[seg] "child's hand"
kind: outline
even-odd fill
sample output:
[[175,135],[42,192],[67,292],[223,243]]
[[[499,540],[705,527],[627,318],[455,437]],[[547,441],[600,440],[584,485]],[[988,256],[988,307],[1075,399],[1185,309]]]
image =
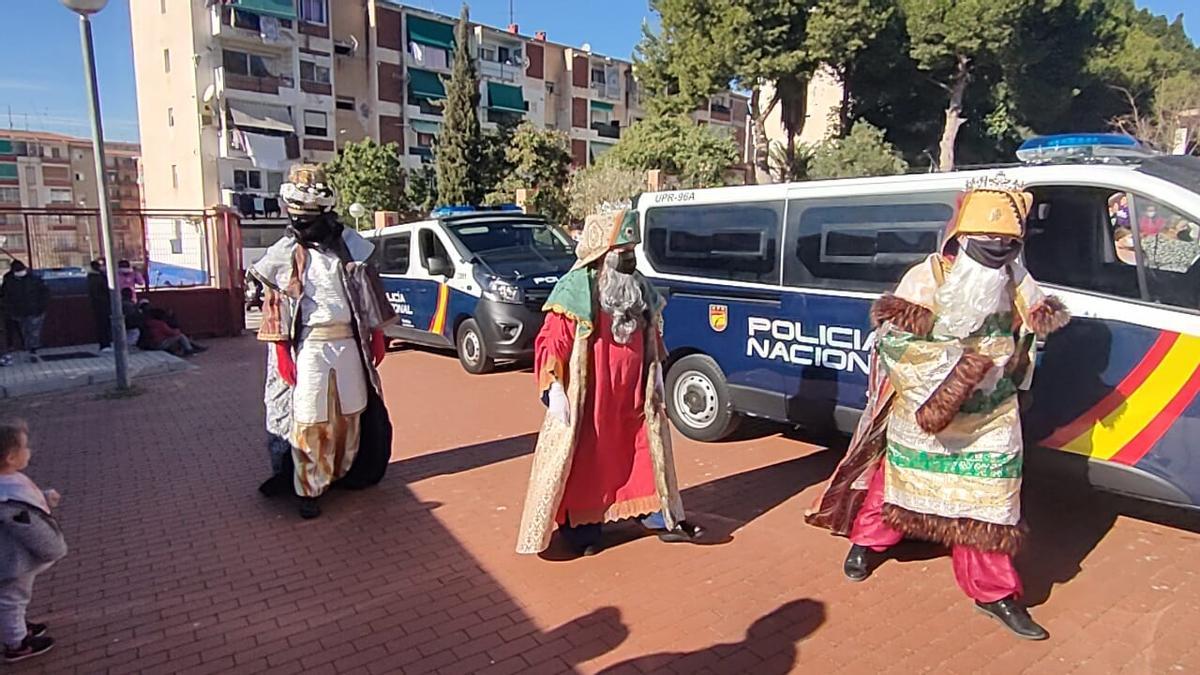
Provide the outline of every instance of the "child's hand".
[[50,489],[45,492],[48,505],[52,508],[57,508],[61,501],[62,496],[56,489]]

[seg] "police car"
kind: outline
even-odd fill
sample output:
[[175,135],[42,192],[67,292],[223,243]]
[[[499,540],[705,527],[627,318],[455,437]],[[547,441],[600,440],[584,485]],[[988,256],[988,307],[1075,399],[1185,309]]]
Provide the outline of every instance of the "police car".
[[389,301],[399,316],[399,321],[387,329],[388,336],[430,347],[455,349],[463,367],[472,374],[491,372],[497,359],[522,360],[532,358],[533,342],[543,321],[542,306],[559,277],[567,272],[575,260],[573,244],[562,232],[539,216],[527,215],[512,206],[491,209],[447,208],[435,210],[427,220],[382,228],[363,234],[377,246],[373,256]]
[[850,432],[864,405],[872,332],[867,313],[873,300],[896,284],[907,269],[937,249],[942,232],[968,179],[1001,173],[1024,184],[1036,198],[1024,247],[1024,263],[1036,279],[1064,300],[1075,319],[1041,346],[1030,406],[1023,414],[1027,443],[1084,461],[1092,484],[1149,499],[1192,506],[1200,505],[1200,194],[1200,158],[1153,155],[1124,135],[1078,135],[1034,139],[1021,148],[1022,165],[998,169],[644,194],[638,204],[643,239],[638,249],[639,267],[667,296],[665,339],[670,355],[666,380],[668,413],[679,431],[690,438],[713,442],[729,435],[746,416]]

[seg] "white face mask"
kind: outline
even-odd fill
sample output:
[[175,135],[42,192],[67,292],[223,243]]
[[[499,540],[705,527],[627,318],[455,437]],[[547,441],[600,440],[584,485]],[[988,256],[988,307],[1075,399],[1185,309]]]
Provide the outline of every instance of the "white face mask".
[[15,277],[21,278],[25,277],[28,273],[28,270],[22,270],[18,271],[14,271],[13,273]]

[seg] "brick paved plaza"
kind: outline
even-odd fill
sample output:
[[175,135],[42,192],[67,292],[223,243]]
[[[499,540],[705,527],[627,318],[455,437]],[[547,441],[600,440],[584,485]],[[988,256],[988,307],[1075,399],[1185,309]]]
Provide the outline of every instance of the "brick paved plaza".
[[97,389],[4,402],[4,411],[26,416],[33,427],[33,478],[65,494],[59,513],[72,553],[37,583],[30,619],[49,622],[58,645],[50,655],[9,669],[13,672],[550,673],[554,672],[805,673],[1200,673],[1200,537],[1196,519],[1177,515],[1170,526],[1118,513],[1166,519],[1172,512],[1129,504],[1059,479],[1037,476],[1026,481],[1026,512],[1034,534],[1019,562],[1035,617],[1052,632],[1049,642],[1023,643],[974,610],[954,584],[948,555],[934,545],[906,544],[864,584],[850,584],[839,571],[847,543],[803,524],[802,513],[837,460],[836,453],[779,435],[725,444],[676,443],[676,456],[689,517],[709,525],[720,541],[707,547],[663,544],[634,527],[613,529],[611,546],[596,557],[567,561],[557,548],[542,559],[512,553],[540,407],[527,372],[468,377],[452,357],[410,350],[390,354],[383,369],[395,433],[394,462],[383,484],[366,492],[330,494],[320,520],[300,521],[291,502],[265,500],[255,489],[268,473],[261,408],[263,350],[250,337],[212,342],[212,350],[192,361],[198,368],[139,381],[144,394],[130,399],[105,399]]

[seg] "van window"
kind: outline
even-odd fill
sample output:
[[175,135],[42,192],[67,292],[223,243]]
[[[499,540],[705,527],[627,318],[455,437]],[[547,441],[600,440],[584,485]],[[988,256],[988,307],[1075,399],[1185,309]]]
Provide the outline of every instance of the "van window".
[[411,244],[411,233],[406,232],[383,239],[379,268],[381,273],[390,274],[407,274],[409,267]]
[[1039,282],[1063,286],[1077,290],[1133,299],[1141,299],[1136,268],[1132,256],[1117,244],[1130,234],[1127,204],[1124,193],[1115,193],[1109,189],[1072,186],[1031,187],[1034,198],[1034,205],[1027,227],[1024,250],[1025,265]]
[[453,262],[441,240],[433,230],[427,228],[421,230],[419,237],[422,267],[428,272],[430,271],[430,259],[441,259],[445,261],[449,267],[450,271],[448,276],[453,276]]
[[1150,301],[1191,310],[1200,310],[1200,233],[1200,228],[1192,219],[1157,201],[1135,195],[1131,199],[1120,193],[1125,203],[1132,205],[1132,211],[1127,206],[1124,212],[1125,220],[1114,227],[1114,242],[1119,260],[1126,265],[1136,264],[1135,248],[1130,223],[1135,216],[1137,222],[1146,282],[1147,297]]
[[775,284],[779,282],[779,244],[783,206],[782,202],[661,207],[649,209],[645,216],[645,247],[650,261],[659,272],[728,280]]
[[793,286],[809,286],[868,291],[888,290],[898,282],[907,270],[937,250],[942,232],[953,215],[954,192],[917,195],[904,195],[833,200],[793,200],[789,202],[787,251],[785,256],[784,283]]

